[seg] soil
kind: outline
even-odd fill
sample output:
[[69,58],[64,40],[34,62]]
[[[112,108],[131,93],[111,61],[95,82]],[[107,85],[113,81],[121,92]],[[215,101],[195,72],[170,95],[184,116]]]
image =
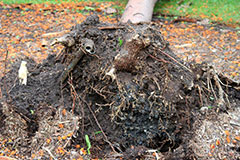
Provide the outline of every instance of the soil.
[[[100,22],[97,15],[92,15],[82,23],[75,26],[67,35],[63,44],[65,47],[59,55],[49,55],[47,59],[39,64],[28,58],[21,59],[12,65],[11,69],[0,81],[2,96],[0,110],[2,112],[0,129],[3,136],[18,139],[12,147],[16,147],[28,156],[45,147],[54,148],[60,144],[56,137],[70,130],[72,134],[68,139],[63,148],[69,152],[69,154],[50,153],[57,159],[66,159],[83,156],[86,160],[90,156],[82,154],[75,148],[75,144],[86,144],[85,134],[89,136],[92,145],[90,158],[121,159],[152,159],[156,158],[149,152],[154,148],[161,159],[205,159],[209,158],[197,153],[193,141],[199,142],[196,136],[205,120],[219,120],[218,115],[239,111],[240,98],[239,83],[233,81],[222,75],[216,73],[214,68],[206,64],[187,63],[178,58],[171,50],[167,41],[165,41],[160,31],[161,25],[157,23],[143,24],[123,24],[115,26]],[[29,73],[27,85],[20,85],[17,76],[21,60],[26,60]],[[71,63],[76,57],[81,59],[63,82],[62,77]],[[15,123],[19,121],[24,123],[17,125],[22,130],[16,129],[9,133],[11,123],[5,119],[12,116],[16,118]],[[84,47],[86,39],[94,41],[94,50],[88,54]],[[227,158],[240,158],[239,143],[229,150],[235,153]],[[57,143],[48,144],[44,142],[48,136]],[[55,128],[62,122],[66,127],[64,131]],[[45,149],[46,155],[41,155],[43,159],[49,157],[49,149]],[[67,115],[64,120],[63,108],[67,110]],[[68,39],[73,39],[74,43],[70,45]],[[85,55],[79,56],[80,49]],[[43,129],[48,134],[42,134]],[[46,125],[53,126],[47,129]],[[65,119],[69,121],[64,123]]]

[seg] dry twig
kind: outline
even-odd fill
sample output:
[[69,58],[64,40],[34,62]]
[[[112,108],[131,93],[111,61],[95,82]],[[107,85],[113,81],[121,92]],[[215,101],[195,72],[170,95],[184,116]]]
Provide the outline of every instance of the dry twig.
[[[73,103],[75,103],[75,99],[77,98],[80,104],[81,100],[80,97],[77,93],[74,86],[73,85],[72,81],[68,81],[69,86],[70,84],[71,89],[71,93],[75,95],[74,96]],[[82,117],[82,135],[84,132],[84,115],[85,115],[83,106],[81,107]],[[72,113],[74,113],[74,108],[75,104],[74,104],[72,109]],[[72,80],[72,76],[70,79]]]
[[184,65],[182,64],[171,56],[165,52],[161,50],[159,50],[160,52],[164,54],[164,55],[168,57],[175,62],[187,70],[192,73],[192,70],[188,68]]
[[109,30],[118,29],[122,29],[126,27],[122,26],[104,26],[102,27],[98,27],[98,29],[103,30]]
[[55,160],[56,160],[58,159],[54,157],[54,156],[48,148],[44,147],[41,147],[48,152],[51,157]]
[[[106,135],[98,121],[93,111],[87,102],[77,94],[77,98],[86,104],[87,106],[94,118],[96,123],[101,131],[105,139],[105,140],[110,146],[113,151],[116,152],[112,144],[108,139]],[[71,86],[75,93],[77,93],[74,86],[72,85],[74,84],[69,83],[70,87]]]

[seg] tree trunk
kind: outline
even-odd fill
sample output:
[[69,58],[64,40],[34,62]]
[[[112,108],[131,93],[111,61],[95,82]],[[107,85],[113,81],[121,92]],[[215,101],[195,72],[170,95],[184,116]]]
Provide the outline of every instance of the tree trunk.
[[153,9],[155,4],[157,0],[129,0],[124,12],[121,19],[121,22],[125,23],[130,20],[133,23],[146,22],[150,22],[152,18]]

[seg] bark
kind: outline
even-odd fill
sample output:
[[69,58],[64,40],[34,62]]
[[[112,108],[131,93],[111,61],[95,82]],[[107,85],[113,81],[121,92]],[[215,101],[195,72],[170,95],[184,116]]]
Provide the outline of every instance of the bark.
[[150,22],[152,18],[153,9],[155,4],[157,0],[129,0],[124,12],[121,19],[121,22],[125,23],[130,20],[133,23],[146,22]]

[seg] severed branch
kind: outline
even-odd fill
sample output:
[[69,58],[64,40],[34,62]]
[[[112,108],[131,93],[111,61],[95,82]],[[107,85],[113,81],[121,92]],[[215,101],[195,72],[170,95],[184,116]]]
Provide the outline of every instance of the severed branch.
[[77,53],[77,57],[74,59],[73,60],[69,66],[68,64],[68,66],[64,71],[61,76],[61,83],[63,83],[65,81],[69,74],[74,68],[83,56],[84,54],[83,49],[82,51],[81,47]]
[[[94,42],[90,39],[85,38],[83,39],[82,40],[82,47],[78,48],[78,49],[75,54],[76,56],[72,61],[67,67],[64,71],[61,76],[61,83],[63,83],[65,81],[69,74],[74,68],[83,56],[85,54],[94,54],[95,52],[95,47]],[[68,48],[73,46],[75,45],[75,41],[73,37],[69,34],[67,34],[59,38],[54,39],[52,43],[51,44],[52,46],[58,44],[60,44]]]
[[52,41],[50,45],[53,46],[57,44],[61,44],[66,47],[70,47],[74,45],[75,44],[75,40],[73,38],[70,34],[67,34],[63,36],[55,39]]
[[[84,54],[84,53],[81,49],[81,47],[76,54],[77,55],[76,57],[71,63],[65,70],[62,74],[61,77],[61,83],[63,83],[66,79],[68,75],[74,68],[79,61],[82,57]],[[57,44],[60,44],[66,47],[70,47],[74,45],[75,44],[75,40],[73,38],[70,34],[67,34],[63,36],[55,39],[53,41],[51,44],[53,46]]]
[[124,26],[101,26],[103,27],[98,27],[98,29],[103,30],[110,30],[119,29],[123,29],[126,27]]

